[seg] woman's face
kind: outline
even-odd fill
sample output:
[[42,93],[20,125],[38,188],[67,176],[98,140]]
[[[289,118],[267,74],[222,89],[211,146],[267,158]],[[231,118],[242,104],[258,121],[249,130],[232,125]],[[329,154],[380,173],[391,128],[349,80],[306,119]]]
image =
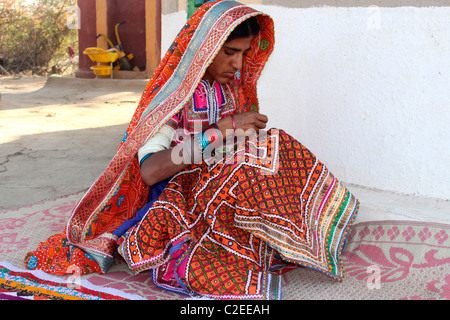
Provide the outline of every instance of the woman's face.
[[220,50],[214,60],[205,72],[204,78],[211,84],[215,81],[221,84],[225,84],[234,78],[235,73],[242,68],[244,58],[251,47],[251,43],[254,37],[253,35],[247,38],[237,38],[226,42]]

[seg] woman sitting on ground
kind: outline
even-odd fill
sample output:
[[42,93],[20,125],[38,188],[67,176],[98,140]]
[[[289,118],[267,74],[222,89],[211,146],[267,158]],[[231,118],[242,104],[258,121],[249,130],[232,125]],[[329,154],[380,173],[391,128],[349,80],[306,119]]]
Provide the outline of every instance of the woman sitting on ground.
[[282,130],[272,129],[265,131],[268,118],[259,112],[256,84],[266,62],[273,50],[274,40],[273,21],[269,16],[233,1],[214,1],[203,5],[189,20],[179,33],[148,85],[116,154],[107,168],[76,206],[64,232],[51,238],[27,255],[24,263],[30,268],[58,274],[68,273],[70,267],[76,266],[81,273],[106,272],[119,254],[134,273],[151,270],[154,283],[159,287],[188,295],[199,295],[218,299],[231,298],[266,299],[281,298],[281,273],[298,266],[310,267],[338,280],[343,279],[343,268],[340,259],[345,238],[358,209],[358,201],[307,148]]

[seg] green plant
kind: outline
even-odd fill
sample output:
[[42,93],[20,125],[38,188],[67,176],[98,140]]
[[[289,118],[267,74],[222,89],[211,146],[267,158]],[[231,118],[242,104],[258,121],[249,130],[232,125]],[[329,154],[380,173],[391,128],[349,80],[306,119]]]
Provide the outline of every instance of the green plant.
[[14,73],[30,71],[34,74],[42,75],[57,71],[62,71],[69,58],[68,49],[70,45],[77,53],[78,40],[77,29],[68,29],[67,24],[68,15],[67,8],[71,5],[76,4],[74,0],[36,0],[30,4],[25,4],[21,1],[7,0],[0,0],[0,56],[3,61],[3,67],[10,72]]

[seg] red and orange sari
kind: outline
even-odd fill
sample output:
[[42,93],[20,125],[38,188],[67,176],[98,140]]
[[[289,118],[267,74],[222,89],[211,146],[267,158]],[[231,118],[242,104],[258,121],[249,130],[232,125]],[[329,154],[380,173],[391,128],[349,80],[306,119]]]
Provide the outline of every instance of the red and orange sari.
[[248,17],[257,16],[262,31],[253,41],[251,52],[245,58],[236,99],[238,112],[259,111],[256,87],[257,81],[274,47],[274,24],[269,16],[233,1],[214,1],[204,5],[190,18],[178,35],[149,82],[117,153],[103,173],[75,207],[63,233],[52,237],[26,256],[25,265],[32,269],[41,269],[49,273],[62,274],[73,272],[74,267],[83,274],[91,272],[106,272],[115,259],[117,251],[135,273],[151,269],[154,283],[163,288],[190,295],[200,295],[212,298],[252,299],[256,298],[271,299],[281,297],[280,270],[287,266],[306,266],[339,280],[343,280],[344,272],[340,259],[345,238],[358,209],[358,201],[308,149],[282,130],[272,129],[264,135],[255,135],[233,146],[227,157],[223,157],[213,164],[204,162],[192,165],[172,178],[158,199],[146,212],[143,219],[120,239],[114,238],[113,233],[123,222],[133,218],[146,203],[149,190],[140,177],[139,165],[136,155],[138,149],[175,115],[188,104],[205,71],[233,29]]

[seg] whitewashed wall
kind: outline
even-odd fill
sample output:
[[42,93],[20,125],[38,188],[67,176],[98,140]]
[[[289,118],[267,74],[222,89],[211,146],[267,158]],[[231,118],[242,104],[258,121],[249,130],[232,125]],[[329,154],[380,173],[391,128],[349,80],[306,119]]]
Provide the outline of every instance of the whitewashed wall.
[[[262,112],[269,116],[269,126],[281,128],[299,140],[324,162],[338,178],[344,182],[377,189],[444,199],[450,198],[450,7],[407,7],[385,8],[372,7],[356,8],[352,7],[286,8],[275,6],[253,5],[258,9],[271,15],[276,25],[276,48],[263,73],[258,87]],[[186,11],[164,15],[162,46],[165,51],[185,21]]]

